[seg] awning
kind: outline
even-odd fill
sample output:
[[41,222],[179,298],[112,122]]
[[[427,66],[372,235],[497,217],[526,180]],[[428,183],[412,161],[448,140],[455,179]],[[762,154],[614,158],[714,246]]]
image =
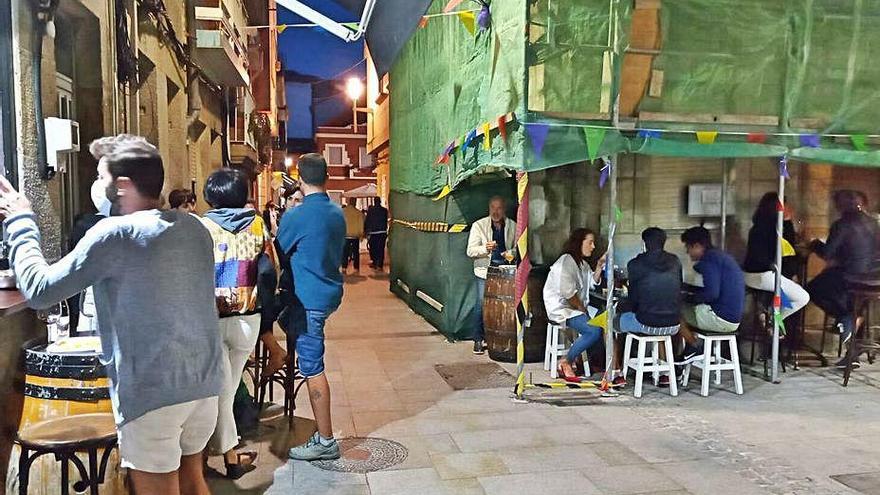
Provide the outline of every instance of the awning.
[[[366,30],[366,40],[379,77],[388,72],[393,64],[402,48],[416,29],[421,19],[431,4],[433,0],[378,0]],[[359,17],[364,10],[365,0],[336,0],[337,3]]]
[[378,196],[377,185],[374,183],[370,183],[351,190],[347,191],[343,194],[343,197],[350,198],[365,198],[376,197]]

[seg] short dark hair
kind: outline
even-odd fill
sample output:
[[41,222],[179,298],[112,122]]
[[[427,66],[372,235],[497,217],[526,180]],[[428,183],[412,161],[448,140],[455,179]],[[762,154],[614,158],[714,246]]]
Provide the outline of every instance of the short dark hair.
[[691,246],[699,244],[708,249],[713,247],[710,234],[708,230],[701,226],[695,226],[684,231],[681,236],[681,241],[687,246]]
[[249,198],[249,185],[245,173],[237,169],[227,168],[223,168],[213,172],[207,179],[204,188],[204,197],[206,202],[213,208],[244,208]]
[[667,239],[667,235],[665,231],[658,227],[649,227],[642,232],[641,237],[645,245],[647,251],[660,251],[664,249]]
[[168,195],[168,199],[170,208],[175,209],[186,204],[194,204],[196,200],[195,194],[191,191],[187,189],[174,189]]
[[307,184],[315,186],[323,186],[327,180],[327,163],[322,155],[315,153],[308,153],[300,157],[297,164],[300,180]]
[[155,147],[142,138],[129,135],[120,135],[113,138],[104,138],[94,141],[90,147],[91,154],[100,160],[104,160],[112,179],[123,177],[129,178],[139,193],[144,196],[153,199],[159,199],[164,185],[164,169],[161,156]]

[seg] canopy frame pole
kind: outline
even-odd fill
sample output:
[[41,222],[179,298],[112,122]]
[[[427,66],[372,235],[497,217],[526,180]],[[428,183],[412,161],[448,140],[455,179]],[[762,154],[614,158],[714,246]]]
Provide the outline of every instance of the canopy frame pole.
[[614,351],[614,320],[615,316],[614,295],[615,278],[614,267],[614,238],[617,226],[616,214],[617,210],[618,168],[618,154],[609,157],[610,163],[609,190],[609,216],[608,249],[606,253],[606,260],[605,271],[607,283],[606,309],[605,350],[605,378],[610,382],[613,378],[613,371],[612,366]]
[[779,353],[780,327],[782,320],[780,313],[781,309],[781,287],[782,247],[784,215],[785,174],[780,170],[778,182],[778,197],[776,231],[777,236],[775,262],[775,276],[773,309],[774,315],[772,344],[771,379],[772,383],[780,383],[779,370]]
[[721,200],[720,211],[721,215],[720,226],[720,246],[722,250],[726,250],[727,232],[728,200],[729,190],[729,172],[732,159],[728,158],[722,159],[722,177]]

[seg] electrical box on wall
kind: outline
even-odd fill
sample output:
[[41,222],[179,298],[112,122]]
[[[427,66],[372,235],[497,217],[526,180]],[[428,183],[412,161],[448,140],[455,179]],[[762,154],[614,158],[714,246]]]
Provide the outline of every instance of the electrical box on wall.
[[75,153],[80,151],[79,127],[78,122],[68,119],[50,117],[45,119],[45,134],[47,157],[47,163],[50,169],[55,172],[65,172],[64,167],[59,168],[58,153]]

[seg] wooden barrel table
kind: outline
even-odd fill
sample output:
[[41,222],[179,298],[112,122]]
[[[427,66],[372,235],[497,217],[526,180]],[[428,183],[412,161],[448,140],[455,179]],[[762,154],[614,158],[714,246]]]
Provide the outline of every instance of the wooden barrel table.
[[[502,266],[500,267],[489,267],[483,304],[483,313],[486,342],[490,358],[496,361],[505,362],[516,362],[517,352],[517,338],[515,288],[515,266]],[[533,326],[524,328],[525,363],[542,362],[546,337],[546,328],[538,329]]]
[[[53,353],[48,351],[45,339],[26,342],[23,348],[25,365],[24,399],[19,429],[25,428],[41,421],[83,414],[113,413],[109,393],[109,379],[97,352]],[[28,493],[38,495],[56,494],[60,492],[61,466],[50,456],[45,456],[36,460],[31,468]],[[118,451],[114,450],[110,456],[104,483],[100,487],[100,494],[128,494],[121,468]],[[20,455],[19,445],[14,445],[7,471],[6,492],[10,494],[18,494],[18,462]],[[77,471],[73,470],[70,477],[71,493],[75,493],[74,486],[80,480]],[[78,454],[84,462],[88,461],[86,453]]]

